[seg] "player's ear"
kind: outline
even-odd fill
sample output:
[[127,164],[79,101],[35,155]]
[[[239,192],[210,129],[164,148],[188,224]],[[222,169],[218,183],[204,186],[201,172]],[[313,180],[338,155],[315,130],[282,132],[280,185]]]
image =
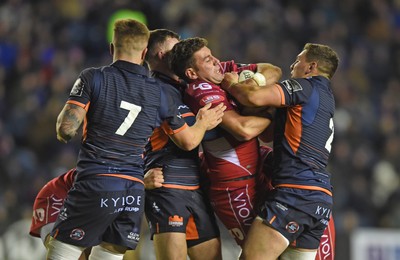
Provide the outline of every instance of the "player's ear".
[[193,68],[190,68],[186,69],[185,73],[186,77],[192,80],[194,80],[198,78],[198,76],[194,69]]
[[314,61],[312,62],[310,62],[309,65],[309,72],[313,72],[317,71],[318,65],[318,63]]
[[156,55],[158,56],[156,57],[160,60],[163,60],[164,56],[165,56],[163,51],[158,51]]
[[146,54],[148,50],[148,48],[145,48],[142,52],[141,56],[141,60],[144,61],[146,56]]

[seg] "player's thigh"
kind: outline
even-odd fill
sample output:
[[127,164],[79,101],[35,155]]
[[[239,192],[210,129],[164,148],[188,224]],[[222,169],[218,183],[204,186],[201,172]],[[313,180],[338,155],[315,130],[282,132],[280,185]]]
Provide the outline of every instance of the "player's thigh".
[[290,260],[294,259],[299,260],[312,260],[316,259],[317,250],[312,250],[304,249],[289,247],[280,255],[279,260]]
[[273,228],[263,223],[261,219],[257,217],[252,224],[244,245],[243,250],[243,255],[245,259],[258,260],[273,260],[277,259],[282,252],[286,249],[289,243],[287,239],[281,234]]
[[186,235],[185,233],[173,232],[168,232],[166,233],[155,234],[153,238],[153,242],[156,255],[157,260],[183,259],[186,259],[187,254]]
[[137,250],[137,248],[134,250],[127,250],[124,255],[123,260],[140,260],[140,251]]
[[201,260],[205,259],[214,260],[222,260],[221,243],[220,238],[214,238],[212,239],[211,239],[191,247],[188,250],[188,254],[191,260]]

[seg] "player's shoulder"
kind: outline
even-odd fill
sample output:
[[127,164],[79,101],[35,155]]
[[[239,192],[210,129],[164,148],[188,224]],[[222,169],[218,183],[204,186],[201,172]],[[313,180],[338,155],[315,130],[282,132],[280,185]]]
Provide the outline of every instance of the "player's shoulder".
[[217,85],[213,83],[204,81],[196,81],[189,83],[188,89],[187,87],[188,92],[195,92],[212,91],[217,91],[221,90],[220,86]]
[[305,88],[310,87],[312,87],[312,82],[310,82],[308,78],[291,78],[289,79],[288,79],[281,81],[279,85],[281,85],[283,89],[284,89],[289,93],[294,93],[300,91],[301,91]]

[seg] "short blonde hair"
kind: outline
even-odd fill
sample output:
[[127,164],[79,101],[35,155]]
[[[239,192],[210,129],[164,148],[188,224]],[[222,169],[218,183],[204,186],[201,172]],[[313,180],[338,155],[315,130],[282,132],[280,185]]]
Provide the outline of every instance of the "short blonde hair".
[[150,34],[149,30],[146,25],[136,20],[132,19],[118,19],[114,24],[113,44],[117,52],[128,53],[132,51],[139,52],[143,51],[147,46]]

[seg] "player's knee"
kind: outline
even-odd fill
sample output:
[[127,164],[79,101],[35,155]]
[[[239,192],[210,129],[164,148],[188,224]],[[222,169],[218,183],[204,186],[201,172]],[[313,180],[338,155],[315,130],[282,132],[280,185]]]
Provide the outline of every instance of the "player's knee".
[[214,238],[207,240],[195,245],[188,248],[188,254],[190,258],[190,259],[197,260],[203,259],[218,260],[222,260],[222,256],[221,243],[220,238]]
[[294,260],[292,259],[301,260],[314,260],[316,256],[317,252],[317,250],[300,250],[295,248],[289,247],[281,254],[282,255],[278,258],[281,260]]
[[93,247],[89,256],[89,260],[102,260],[106,259],[113,260],[122,260],[124,255],[125,250],[110,245],[112,244],[106,244],[107,248],[103,247],[104,245],[103,243],[102,245],[98,245]]
[[47,245],[48,246],[47,259],[48,260],[74,260],[79,258],[82,253],[84,249],[84,248],[76,246],[61,242],[51,237]]

